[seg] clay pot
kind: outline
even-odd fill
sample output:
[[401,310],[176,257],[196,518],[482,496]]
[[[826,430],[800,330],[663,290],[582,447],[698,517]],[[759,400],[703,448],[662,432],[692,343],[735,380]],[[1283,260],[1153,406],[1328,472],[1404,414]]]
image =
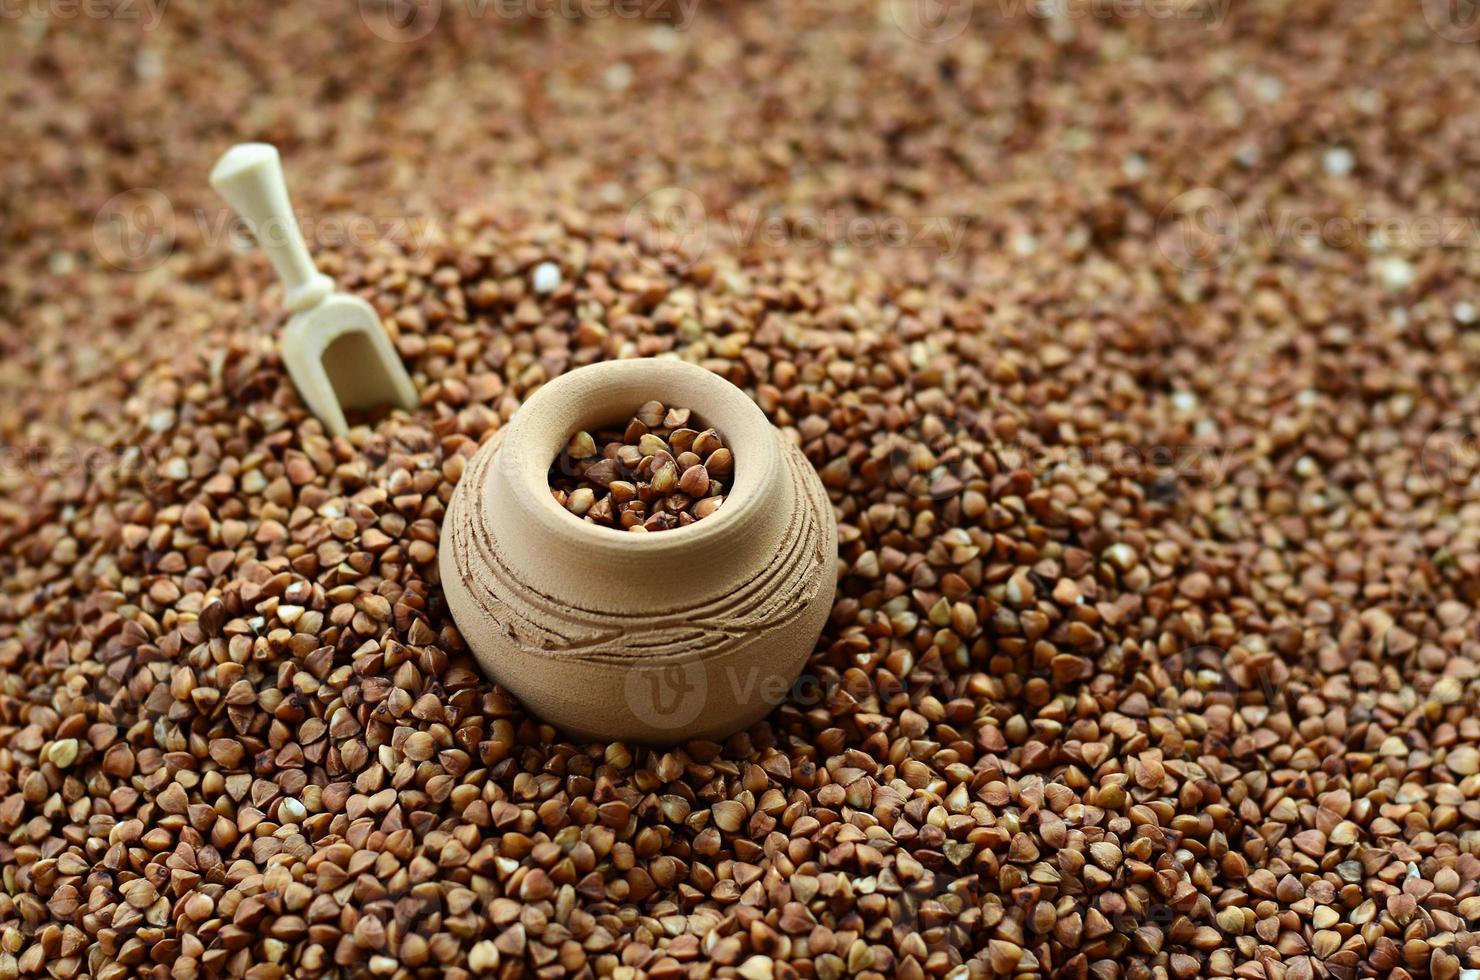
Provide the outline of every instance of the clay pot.
[[[540,717],[583,739],[669,744],[695,737],[722,738],[758,720],[786,696],[812,651],[831,607],[836,579],[836,526],[832,507],[814,470],[740,389],[700,367],[670,358],[604,362],[568,373],[541,387],[470,461],[448,507],[441,540],[440,573],[454,620],[485,671]],[[627,420],[646,400],[690,408],[705,424],[717,428],[734,453],[735,473],[724,504],[713,514],[686,527],[638,535],[581,521],[560,507],[549,492],[548,467],[574,432]]]

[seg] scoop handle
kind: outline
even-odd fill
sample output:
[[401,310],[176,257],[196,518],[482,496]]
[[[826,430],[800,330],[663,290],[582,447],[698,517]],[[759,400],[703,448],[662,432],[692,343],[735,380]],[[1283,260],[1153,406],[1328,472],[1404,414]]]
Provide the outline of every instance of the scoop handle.
[[313,307],[334,290],[333,280],[317,271],[305,244],[293,213],[277,148],[268,143],[244,143],[233,146],[222,155],[210,174],[210,183],[247,225],[268,256],[285,289],[285,303],[290,312],[297,313]]

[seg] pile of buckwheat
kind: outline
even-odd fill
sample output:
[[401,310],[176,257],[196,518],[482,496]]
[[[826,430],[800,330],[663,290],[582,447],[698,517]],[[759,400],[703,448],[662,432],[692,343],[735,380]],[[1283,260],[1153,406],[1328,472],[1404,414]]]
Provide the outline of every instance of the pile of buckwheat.
[[552,464],[549,477],[553,496],[562,507],[591,523],[637,532],[661,531],[686,526],[715,513],[725,500],[725,484],[733,473],[734,457],[718,432],[711,428],[691,429],[691,410],[651,401],[644,404],[623,428],[576,432]]
[[[67,18],[31,5],[5,26],[0,244],[0,976],[407,976],[931,978],[993,975],[1150,978],[1471,977],[1480,964],[1480,502],[1473,449],[1480,412],[1479,253],[1463,220],[1480,212],[1475,42],[1441,4],[1332,2],[1033,8],[802,2],[644,6],[640,16],[511,16],[507,8],[423,5],[398,21],[375,3],[283,8],[243,29],[238,9],[137,4]],[[479,675],[444,605],[436,561],[442,513],[469,457],[549,378],[603,358],[689,359],[743,387],[821,474],[839,518],[839,575],[831,617],[795,691],[768,719],[722,743],[573,744]],[[422,395],[419,412],[365,415],[336,439],[302,408],[275,350],[286,315],[270,267],[207,189],[211,162],[245,138],[276,143],[320,269],[377,306]]]

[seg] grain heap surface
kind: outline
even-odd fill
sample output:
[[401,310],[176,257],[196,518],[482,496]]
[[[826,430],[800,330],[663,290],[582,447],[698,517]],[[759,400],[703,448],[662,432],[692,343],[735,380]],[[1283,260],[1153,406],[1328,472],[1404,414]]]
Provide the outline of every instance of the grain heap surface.
[[[156,7],[32,4],[3,22],[0,323],[0,976],[513,976],[913,978],[997,974],[1121,977],[1457,976],[1480,967],[1480,549],[1474,441],[1480,410],[1478,40],[1431,2],[1118,5],[957,4],[933,21],[886,3],[646,4],[638,16],[507,15],[508,5],[443,4],[439,20],[393,27],[369,1],[259,11],[232,4]],[[601,358],[672,355],[696,361],[742,386],[815,464],[837,507],[842,545],[835,607],[801,685],[765,722],[718,745],[572,745],[478,675],[443,604],[435,563],[440,517],[468,458],[543,381]],[[274,351],[282,294],[205,186],[209,165],[232,141],[276,142],[322,270],[377,305],[423,396],[419,413],[372,417],[336,440],[303,410]]]

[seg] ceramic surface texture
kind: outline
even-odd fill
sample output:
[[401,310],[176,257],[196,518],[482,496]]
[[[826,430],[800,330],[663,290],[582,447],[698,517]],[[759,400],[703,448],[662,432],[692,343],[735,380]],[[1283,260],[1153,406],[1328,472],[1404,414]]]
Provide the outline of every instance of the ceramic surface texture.
[[[832,507],[813,468],[741,390],[700,367],[669,358],[607,362],[580,369],[544,385],[470,462],[445,515],[439,559],[443,585],[458,626],[483,668],[541,717],[580,737],[668,744],[695,737],[721,738],[754,722],[785,697],[813,649],[832,604],[836,575],[836,527]],[[714,515],[681,528],[638,535],[585,522],[562,509],[548,490],[548,467],[574,432],[625,419],[651,398],[689,409],[720,432],[735,454],[735,474],[724,504]]]

